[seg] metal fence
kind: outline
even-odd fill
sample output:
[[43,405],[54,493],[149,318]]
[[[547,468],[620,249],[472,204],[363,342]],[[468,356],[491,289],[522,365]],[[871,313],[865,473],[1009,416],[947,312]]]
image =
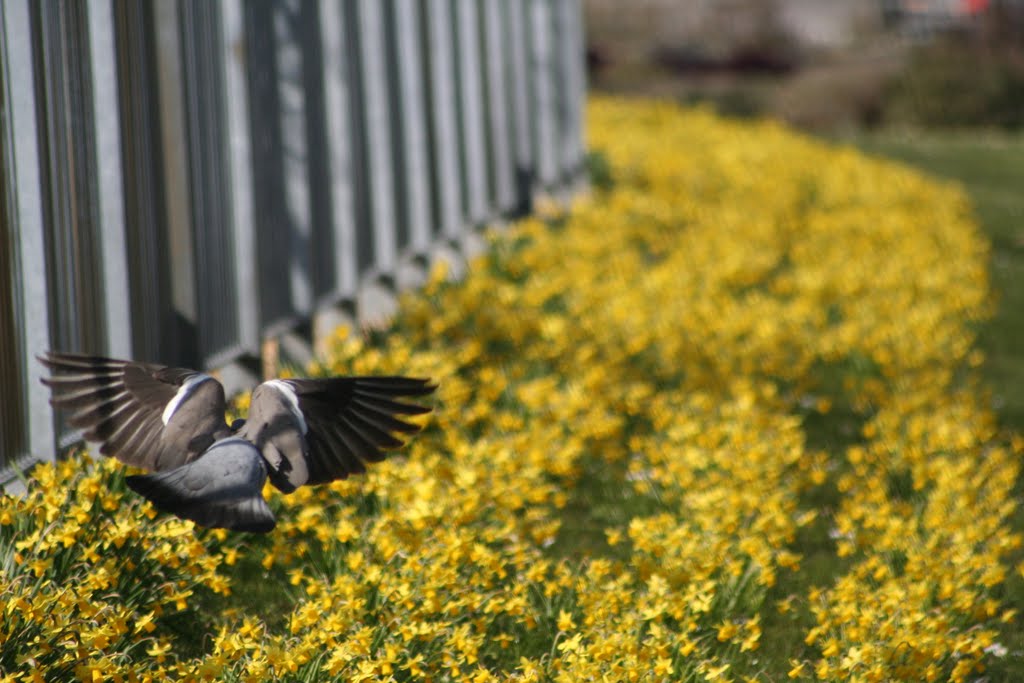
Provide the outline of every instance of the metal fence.
[[415,280],[434,252],[455,249],[482,224],[529,210],[534,193],[571,189],[582,173],[583,48],[580,0],[4,0],[0,5],[0,149],[3,159],[0,210],[0,469],[50,457],[70,436],[51,412],[34,355],[45,349],[76,350],[241,372],[254,369],[264,339],[285,337],[311,343],[318,322],[340,311],[363,317],[362,292]]

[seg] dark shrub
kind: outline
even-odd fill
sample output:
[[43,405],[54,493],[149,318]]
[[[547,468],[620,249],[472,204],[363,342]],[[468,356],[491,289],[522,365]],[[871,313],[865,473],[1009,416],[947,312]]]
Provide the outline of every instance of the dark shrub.
[[915,49],[905,70],[891,83],[884,114],[887,121],[927,126],[951,127],[968,126],[997,126],[1007,128],[1024,127],[1024,12],[997,7],[970,30],[948,35]]

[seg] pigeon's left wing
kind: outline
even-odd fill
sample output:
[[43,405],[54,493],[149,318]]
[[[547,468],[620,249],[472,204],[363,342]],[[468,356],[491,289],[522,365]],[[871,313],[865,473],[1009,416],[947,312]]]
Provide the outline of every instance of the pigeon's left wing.
[[366,464],[383,460],[383,450],[404,445],[393,433],[411,434],[419,430],[419,426],[400,418],[428,413],[431,408],[395,399],[428,395],[437,388],[428,380],[393,376],[368,376],[319,379],[278,379],[263,383],[254,391],[247,420],[240,435],[254,443],[268,461],[271,482],[286,493],[304,484],[317,484],[345,478],[350,474],[364,472]]
[[52,405],[72,411],[70,421],[72,426],[83,429],[86,440],[101,442],[101,454],[115,457],[125,463],[156,471],[177,467],[198,457],[217,439],[230,434],[225,419],[225,397],[222,385],[212,377],[193,370],[79,354],[50,352],[38,358],[53,374],[41,381],[52,389]]

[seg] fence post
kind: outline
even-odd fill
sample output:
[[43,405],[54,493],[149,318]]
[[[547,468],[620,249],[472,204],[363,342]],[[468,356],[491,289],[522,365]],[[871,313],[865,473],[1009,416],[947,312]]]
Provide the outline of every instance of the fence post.
[[422,50],[420,32],[422,17],[419,0],[395,0],[394,8],[397,87],[400,105],[396,114],[399,119],[399,145],[401,162],[398,174],[402,181],[399,190],[405,199],[402,203],[405,210],[402,220],[408,231],[408,246],[415,255],[424,254],[428,249],[431,241],[430,216],[430,179],[424,85],[425,70],[421,67]]
[[[437,227],[441,235],[450,240],[457,240],[462,232],[461,206],[462,198],[459,164],[459,143],[457,104],[453,47],[452,13],[450,0],[427,0],[427,18],[428,38],[426,49],[430,72],[429,76],[434,164],[433,171],[437,213]],[[449,141],[439,145],[438,141]]]
[[337,326],[353,323],[353,312],[338,305],[355,301],[359,278],[355,184],[351,112],[352,83],[346,38],[346,18],[340,3],[335,0],[318,0],[317,7],[321,61],[319,73],[323,107],[320,131],[324,141],[322,185],[325,203],[321,226],[320,262],[324,269],[330,271],[332,287],[329,291],[317,292],[323,298],[314,318],[313,334],[318,350],[324,350],[323,345]]
[[224,75],[227,139],[226,163],[230,190],[231,240],[234,256],[238,314],[238,335],[241,346],[251,353],[258,353],[260,340],[257,265],[253,208],[253,182],[251,136],[249,121],[247,69],[249,61],[247,54],[242,0],[220,0],[216,5],[221,13],[221,31],[218,40],[223,63]]
[[372,229],[373,267],[377,275],[392,275],[396,264],[397,246],[395,227],[394,179],[392,165],[392,119],[388,99],[388,75],[385,46],[384,8],[380,0],[358,0],[357,7],[359,42],[359,60],[362,78],[362,113],[364,125],[360,128],[365,138],[368,170],[370,220],[368,227]]
[[114,357],[129,358],[133,356],[127,264],[120,129],[120,119],[112,5],[108,0],[89,0],[87,7],[90,58],[92,79],[93,133],[96,139],[95,146],[96,198],[101,244],[102,280],[106,326],[106,352]]
[[510,111],[510,67],[512,52],[509,36],[502,24],[502,0],[484,0],[484,42],[486,47],[488,119],[492,174],[494,183],[493,192],[494,208],[501,214],[507,214],[515,209],[516,197],[512,144],[513,138]]
[[487,153],[484,135],[484,118],[478,7],[476,0],[455,3],[456,11],[456,41],[458,60],[458,78],[463,157],[462,173],[465,196],[465,228],[469,230],[482,225],[489,219]]
[[359,268],[357,254],[353,156],[350,113],[351,83],[346,66],[348,61],[344,25],[345,18],[340,5],[336,0],[319,0],[319,11],[323,67],[322,72],[324,95],[324,132],[327,150],[326,155],[330,204],[329,216],[332,241],[332,260],[336,297],[353,297],[358,284]]
[[310,180],[308,162],[306,115],[308,105],[305,88],[305,61],[304,46],[306,39],[305,8],[300,0],[276,2],[273,14],[277,70],[276,77],[280,106],[278,112],[282,146],[280,152],[284,184],[282,188],[285,225],[289,232],[288,252],[284,255],[291,286],[291,308],[295,314],[308,315],[312,309],[312,286],[310,276],[310,257],[315,247],[312,242]]
[[535,125],[530,85],[531,69],[531,52],[527,27],[531,7],[528,1],[521,3],[504,3],[510,44],[512,108],[512,126],[514,142],[513,161],[515,169],[516,209],[520,214],[530,212],[536,178],[535,157],[533,141]]
[[558,33],[556,41],[561,51],[558,57],[561,75],[562,92],[559,122],[560,126],[561,157],[560,162],[562,181],[569,184],[567,189],[571,191],[574,183],[584,181],[584,108],[586,85],[585,63],[583,57],[585,49],[582,24],[583,20],[580,0],[559,0],[557,21]]
[[187,146],[187,126],[185,122],[179,7],[175,0],[154,0],[153,11],[160,135],[160,143],[168,254],[167,259],[170,265],[170,301],[176,328],[176,355],[183,361],[195,361],[199,356],[197,335],[198,315],[196,296],[196,276],[192,227],[192,199],[189,186]]
[[530,77],[534,91],[533,117],[536,122],[536,136],[534,146],[536,153],[539,185],[546,191],[550,191],[558,180],[558,167],[556,95],[553,82],[554,68],[554,51],[552,36],[552,9],[550,0],[530,0]]
[[[33,0],[8,0],[0,8],[3,20],[4,103],[7,115],[4,130],[4,164],[9,206],[7,219],[12,219],[8,228],[12,237],[12,266],[15,318],[22,328],[19,343],[22,385],[27,407],[27,437],[23,443],[28,455],[41,460],[54,459],[55,435],[53,417],[48,401],[48,390],[39,382],[46,372],[34,358],[35,354],[50,348],[49,318],[43,221],[43,202],[37,128],[33,52],[33,33],[30,18]],[[7,462],[15,460],[8,455]]]

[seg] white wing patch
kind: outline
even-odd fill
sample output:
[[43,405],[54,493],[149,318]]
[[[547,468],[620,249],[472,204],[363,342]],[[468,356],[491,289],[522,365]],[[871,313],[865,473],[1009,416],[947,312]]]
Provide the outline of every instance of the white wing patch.
[[167,425],[181,404],[194,390],[196,386],[205,381],[213,378],[208,375],[199,373],[191,377],[184,382],[178,390],[173,398],[166,406],[162,414],[162,421],[164,425]]
[[292,387],[285,381],[276,379],[267,381],[263,384],[271,386],[279,391],[285,398],[288,402],[292,413],[299,424],[303,435],[307,433],[308,429],[307,425],[299,405],[298,397]]

